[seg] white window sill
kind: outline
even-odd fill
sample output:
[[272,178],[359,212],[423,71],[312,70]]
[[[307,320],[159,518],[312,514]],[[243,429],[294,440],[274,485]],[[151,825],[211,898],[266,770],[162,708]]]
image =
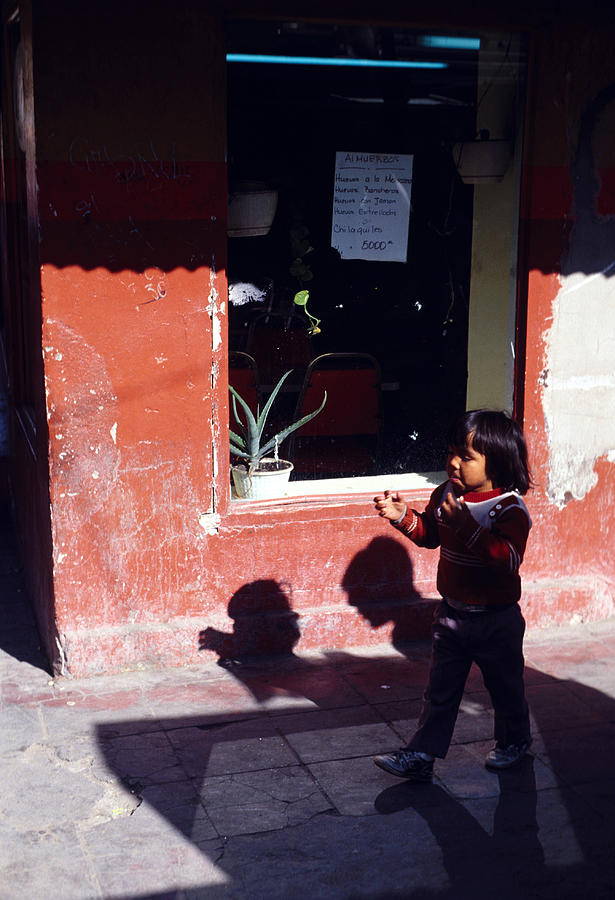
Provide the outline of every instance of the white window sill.
[[358,497],[367,495],[371,497],[388,489],[404,492],[421,490],[429,493],[446,479],[446,472],[436,472],[391,474],[387,475],[336,478],[290,482],[287,486],[284,493],[275,498],[267,499],[240,499],[233,496],[232,507],[237,512],[250,510],[262,512],[280,504],[311,503],[325,502],[326,504],[345,502],[354,495]]
[[425,473],[406,473],[371,476],[349,477],[289,482],[283,497],[300,497],[339,494],[350,494],[381,493],[385,490],[392,490],[407,491],[425,489],[433,490],[446,479],[446,472],[427,472]]

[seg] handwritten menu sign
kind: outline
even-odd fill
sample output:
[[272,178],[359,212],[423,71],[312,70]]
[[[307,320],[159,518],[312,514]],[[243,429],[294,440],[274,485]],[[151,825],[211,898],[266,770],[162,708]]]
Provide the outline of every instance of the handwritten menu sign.
[[344,152],[336,152],[335,180],[334,185],[331,245],[338,250],[343,259],[363,259],[373,261],[406,262],[413,161],[413,155]]

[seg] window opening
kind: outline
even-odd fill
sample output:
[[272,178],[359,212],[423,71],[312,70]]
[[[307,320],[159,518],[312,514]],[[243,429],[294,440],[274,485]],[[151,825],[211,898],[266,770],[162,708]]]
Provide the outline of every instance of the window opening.
[[[309,392],[306,371],[337,392],[330,406],[342,416],[344,399],[367,389],[360,375],[350,378],[349,367],[360,373],[366,357],[373,359],[377,373],[378,434],[369,442],[362,433],[319,435],[318,416],[307,433],[297,432],[288,443],[288,452],[302,455],[291,480],[376,476],[399,473],[436,471],[444,468],[446,427],[467,406],[470,297],[478,268],[475,202],[477,180],[463,180],[458,169],[478,139],[498,138],[513,148],[519,129],[524,52],[518,36],[428,34],[403,29],[239,20],[229,23],[227,52],[229,195],[232,203],[244,195],[268,206],[269,224],[229,225],[228,257],[230,353],[243,352],[253,356],[264,396],[287,368],[294,370],[277,402],[287,419]],[[344,259],[331,246],[336,155],[343,151],[411,156],[412,180],[405,262]],[[496,130],[490,134],[480,113],[489,103],[498,109]],[[517,225],[507,199],[500,213],[512,240]],[[309,290],[308,318],[292,300],[299,290]],[[320,438],[329,437],[327,453],[309,449]],[[324,371],[309,364],[320,357],[328,361]],[[514,264],[509,255],[503,263],[507,279]],[[509,309],[508,289],[496,302]],[[499,348],[486,344],[480,352],[497,354]],[[502,84],[512,86],[500,103]],[[366,409],[374,402],[366,393]]]

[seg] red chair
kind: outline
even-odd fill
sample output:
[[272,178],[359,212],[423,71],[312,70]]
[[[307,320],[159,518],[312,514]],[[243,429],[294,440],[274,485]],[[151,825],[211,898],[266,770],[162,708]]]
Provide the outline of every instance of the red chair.
[[295,413],[295,420],[320,406],[325,389],[327,393],[327,403],[321,412],[291,437],[291,443],[287,453],[298,475],[315,478],[371,474],[377,465],[379,447],[381,374],[377,360],[368,353],[327,353],[315,358],[308,366]]
[[[293,388],[297,391],[303,378],[303,374],[311,358],[311,342],[305,317],[293,314],[261,313],[250,322],[246,346],[246,351],[255,358],[262,384],[271,391],[283,373],[291,369],[295,372],[285,384],[285,392]],[[299,382],[295,381],[298,372]]]

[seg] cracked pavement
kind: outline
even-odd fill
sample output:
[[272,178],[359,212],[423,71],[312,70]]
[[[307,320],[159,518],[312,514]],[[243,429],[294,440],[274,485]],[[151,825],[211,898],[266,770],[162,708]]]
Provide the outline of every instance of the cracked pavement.
[[613,870],[615,777],[612,763],[615,732],[615,620],[531,633],[526,643],[527,685],[535,738],[532,752],[517,769],[495,775],[484,769],[483,758],[491,745],[492,713],[479,673],[471,673],[450,753],[437,764],[434,785],[407,785],[373,766],[372,755],[402,746],[416,725],[428,665],[429,645],[423,642],[307,654],[222,668],[204,654],[203,666],[166,670],[150,669],[78,680],[52,678],[45,667],[8,530],[0,548],[0,760],[0,900],[89,900],[95,898],[246,898],[384,898],[502,900],[611,900],[615,893]]

